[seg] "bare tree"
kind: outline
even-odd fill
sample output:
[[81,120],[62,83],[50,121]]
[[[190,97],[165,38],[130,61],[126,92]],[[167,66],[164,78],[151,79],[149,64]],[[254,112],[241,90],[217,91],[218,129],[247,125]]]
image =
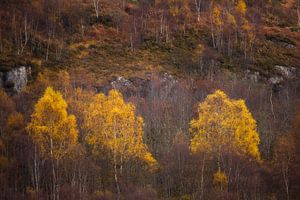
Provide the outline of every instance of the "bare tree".
[[200,15],[201,7],[202,0],[194,0],[196,10],[197,14],[197,20],[199,23],[200,19]]
[[299,7],[297,7],[297,11],[298,21],[298,26],[300,26],[300,11]]
[[100,0],[93,0],[93,4],[96,15],[97,20],[99,17],[99,4]]

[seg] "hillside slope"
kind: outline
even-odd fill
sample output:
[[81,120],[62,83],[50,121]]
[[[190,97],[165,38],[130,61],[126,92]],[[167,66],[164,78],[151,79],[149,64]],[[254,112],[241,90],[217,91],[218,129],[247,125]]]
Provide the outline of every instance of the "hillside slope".
[[275,73],[274,66],[278,65],[288,67],[300,68],[300,48],[299,43],[300,37],[297,14],[298,5],[296,1],[276,1],[271,4],[266,1],[257,2],[247,1],[222,1],[217,3],[190,1],[183,0],[174,2],[170,1],[109,1],[105,0],[97,1],[99,6],[97,13],[92,1],[81,1],[75,0],[58,3],[54,0],[47,3],[36,1],[30,3],[23,1],[2,1],[0,10],[1,18],[1,47],[0,66],[2,71],[22,65],[31,65],[37,72],[45,67],[52,68],[63,68],[84,67],[96,73],[99,78],[117,75],[130,76],[149,71],[161,72],[166,71],[178,75],[199,73],[203,75],[206,71],[225,68],[231,71],[244,71],[248,69],[264,76],[270,77]]

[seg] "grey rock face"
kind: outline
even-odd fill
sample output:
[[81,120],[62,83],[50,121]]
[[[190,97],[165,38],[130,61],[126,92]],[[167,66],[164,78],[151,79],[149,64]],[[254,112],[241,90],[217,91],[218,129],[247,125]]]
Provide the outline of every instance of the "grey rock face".
[[275,66],[274,67],[275,71],[277,75],[273,76],[268,79],[268,82],[273,85],[277,85],[284,84],[285,81],[293,79],[296,77],[297,77],[297,72],[296,68],[292,67],[289,67],[277,65]]
[[120,89],[124,87],[132,87],[132,82],[129,80],[123,77],[117,77],[116,80],[112,81],[111,84],[114,89]]
[[5,89],[9,92],[14,93],[18,93],[21,92],[22,88],[27,84],[28,80],[28,76],[31,70],[29,67],[27,70],[25,66],[23,66],[9,71],[5,73],[1,72],[0,77],[0,87],[6,88]]
[[171,75],[166,73],[162,75],[159,75],[148,73],[145,78],[131,77],[132,78],[117,77],[113,80],[110,83],[108,87],[104,87],[99,91],[103,90],[102,91],[106,92],[111,89],[116,89],[122,92],[125,96],[126,97],[128,97],[136,95],[145,97],[149,95],[151,96],[153,91],[154,91],[158,92],[153,88],[155,88],[159,86],[159,92],[162,96],[163,93],[166,96],[170,94],[172,89],[176,84],[178,82],[177,78]]
[[127,79],[123,77],[118,77],[114,80],[110,82],[110,87],[107,89],[116,89],[122,92],[125,96],[126,97],[134,96],[137,95],[145,97],[146,93],[147,94],[150,87],[150,82],[151,76],[150,76],[146,79],[144,79],[136,77],[132,77],[128,79]]
[[254,71],[246,70],[245,77],[245,79],[252,80],[250,81],[257,82],[261,80],[261,78],[260,73],[258,71]]
[[296,75],[296,69],[294,67],[290,67],[275,65],[277,66],[274,66],[275,69],[277,73],[281,75],[283,77],[287,79],[290,79],[295,77]]
[[269,83],[273,85],[280,84],[283,80],[283,78],[278,76],[273,76],[275,77],[271,77],[269,80]]
[[291,49],[297,48],[296,47],[296,46],[292,44],[288,44],[287,43],[286,48]]

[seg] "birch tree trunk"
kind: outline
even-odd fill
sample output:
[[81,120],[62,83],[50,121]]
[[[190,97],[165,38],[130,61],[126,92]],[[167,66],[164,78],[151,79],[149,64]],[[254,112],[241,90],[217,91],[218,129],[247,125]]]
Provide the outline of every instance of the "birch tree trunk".
[[197,22],[201,21],[200,20],[200,18],[201,6],[202,0],[194,0],[196,10],[197,14]]
[[93,0],[93,4],[96,16],[97,20],[99,17],[99,0]]
[[203,158],[201,170],[201,174],[200,189],[200,200],[202,200],[204,191],[204,172],[205,166],[206,156],[204,152],[203,157]]

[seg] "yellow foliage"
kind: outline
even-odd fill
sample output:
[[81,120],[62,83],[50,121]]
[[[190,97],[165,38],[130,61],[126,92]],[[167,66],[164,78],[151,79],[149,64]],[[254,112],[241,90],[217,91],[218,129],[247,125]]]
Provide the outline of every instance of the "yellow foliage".
[[241,15],[245,15],[247,6],[246,5],[245,1],[243,0],[238,0],[236,7],[237,12],[241,14]]
[[105,198],[109,199],[113,199],[112,198],[113,195],[111,191],[106,190],[104,191],[96,191],[95,190],[94,195],[96,198],[100,198],[101,199],[102,198],[107,199]]
[[144,154],[144,158],[143,158],[146,163],[153,168],[156,168],[157,166],[157,162],[154,158],[150,152],[147,152]]
[[221,16],[222,15],[221,8],[221,7],[217,5],[218,6],[214,6],[212,16],[213,25],[214,24],[217,26],[221,26],[223,24]]
[[42,60],[40,59],[35,59],[35,58],[31,60],[31,63],[36,66],[41,67],[42,65]]
[[156,165],[156,161],[148,150],[147,146],[143,142],[143,118],[135,116],[135,108],[132,104],[124,102],[122,94],[116,90],[111,90],[107,96],[101,93],[94,96],[92,101],[88,107],[84,117],[84,127],[87,131],[86,142],[91,145],[95,154],[96,154],[103,149],[107,149],[111,150],[113,154],[118,154],[124,161],[130,157],[135,157],[140,159],[152,166]]
[[190,147],[193,152],[201,151],[214,152],[226,151],[239,154],[240,155],[248,155],[258,160],[260,159],[260,155],[258,145],[260,141],[259,136],[256,130],[256,122],[247,108],[243,100],[231,100],[224,92],[217,90],[214,94],[208,95],[204,102],[200,103],[198,107],[198,119],[193,119],[190,123],[190,130],[192,137]]
[[67,104],[64,100],[59,92],[55,92],[51,87],[48,87],[45,92],[44,96],[41,97],[35,106],[35,110],[31,116],[31,122],[28,124],[27,129],[36,144],[40,147],[41,151],[45,157],[49,158],[60,159],[68,150],[72,145],[76,144],[77,140],[78,131],[77,130],[76,119],[74,115],[68,115],[67,110]]
[[227,16],[226,14],[227,18],[227,20],[229,24],[235,27],[237,26],[236,20],[234,16],[235,15],[230,14],[232,13],[227,12]]
[[193,53],[193,54],[192,58],[191,58],[193,62],[198,62],[199,60],[202,56],[205,49],[205,48],[202,44],[198,44],[196,48],[194,49],[192,53]]
[[181,196],[180,199],[181,200],[192,200],[193,199],[191,195],[187,194],[185,194]]
[[220,186],[221,190],[223,188],[226,188],[228,184],[228,179],[225,173],[221,171],[217,171],[219,172],[214,173],[213,178],[213,184],[217,186]]
[[10,129],[17,129],[21,127],[22,127],[24,121],[23,116],[21,113],[15,113],[10,115],[9,115],[7,119],[6,126]]
[[[86,111],[86,109],[90,102],[93,97],[94,93],[89,91],[80,89],[81,88],[76,88],[76,89],[72,91],[72,95],[69,96],[67,100],[68,104],[68,110],[73,113],[77,118],[78,129],[84,128],[82,126],[84,115],[84,114]],[[81,136],[83,136],[82,134]]]

